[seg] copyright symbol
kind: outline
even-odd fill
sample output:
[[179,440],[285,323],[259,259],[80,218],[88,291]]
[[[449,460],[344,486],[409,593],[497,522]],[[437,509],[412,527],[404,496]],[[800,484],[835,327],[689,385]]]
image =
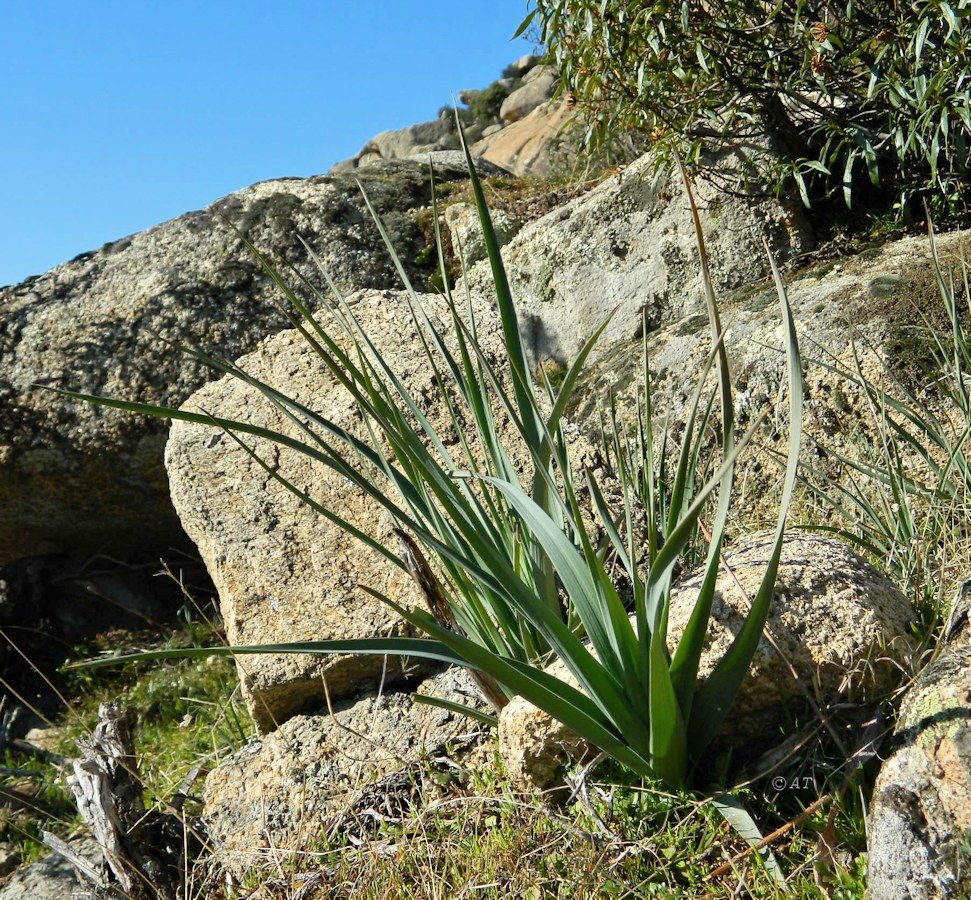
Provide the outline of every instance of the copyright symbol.
[[777,776],[772,779],[771,784],[772,788],[777,791],[781,791],[786,788],[787,782],[785,778],[781,776]]

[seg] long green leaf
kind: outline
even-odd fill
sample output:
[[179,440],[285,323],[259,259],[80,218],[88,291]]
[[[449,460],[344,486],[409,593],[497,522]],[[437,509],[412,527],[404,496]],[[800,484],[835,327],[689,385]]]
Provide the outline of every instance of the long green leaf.
[[635,637],[622,603],[615,589],[603,590],[591,573],[588,563],[573,544],[539,506],[515,485],[486,479],[510,499],[531,533],[535,535],[562,580],[567,594],[577,611],[594,648],[603,665],[620,679],[625,667],[629,668],[635,655]]
[[[627,741],[619,736],[615,722],[604,714],[591,698],[570,685],[537,667],[501,657],[438,624],[432,617],[419,611],[409,611],[391,603],[398,613],[416,627],[435,637],[465,659],[467,665],[472,665],[510,687],[534,705],[543,710],[578,735],[641,775],[651,771],[649,758],[633,749]],[[633,736],[631,732],[626,732],[627,737]]]
[[786,292],[779,271],[770,253],[769,258],[780,302],[789,376],[789,434],[790,444],[774,544],[766,570],[745,622],[729,648],[696,693],[688,728],[690,752],[696,760],[707,746],[727,716],[738,690],[747,674],[768,618],[782,550],[786,520],[796,481],[802,431],[803,381],[797,334]]
[[492,727],[498,727],[498,718],[494,714],[490,714],[462,703],[452,701],[442,698],[412,693],[412,700],[416,703],[446,710],[475,720]]
[[68,668],[93,668],[137,662],[187,658],[196,659],[214,656],[230,656],[262,654],[300,654],[317,655],[352,654],[389,656],[394,655],[428,659],[448,664],[466,666],[466,659],[439,641],[426,638],[392,637],[371,638],[281,643],[261,645],[220,646],[142,651],[135,653],[101,657],[70,664]]
[[[712,798],[712,805],[732,828],[751,846],[755,847],[764,843],[763,835],[751,815],[734,796],[726,793],[719,793]],[[763,864],[778,886],[784,891],[788,890],[784,874],[769,846],[764,846],[758,852]]]
[[[728,466],[720,483],[715,515],[711,528],[708,553],[704,567],[704,575],[694,607],[673,659],[670,672],[673,688],[686,721],[690,719],[696,680],[715,593],[721,549],[727,524],[734,483],[734,466]],[[733,458],[735,413],[728,362],[709,264],[707,251],[699,213],[690,186],[682,168],[700,255],[702,276],[713,343],[718,352],[718,372],[722,427],[721,451],[723,460]]]

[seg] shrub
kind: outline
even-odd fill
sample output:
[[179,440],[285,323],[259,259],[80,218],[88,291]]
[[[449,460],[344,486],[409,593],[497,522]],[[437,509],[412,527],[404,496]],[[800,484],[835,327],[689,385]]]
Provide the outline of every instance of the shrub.
[[971,129],[971,0],[919,0],[889,4],[872,0],[802,0],[780,4],[746,0],[627,3],[622,0],[537,0],[519,33],[536,24],[568,90],[587,116],[587,141],[595,146],[632,130],[649,134],[668,155],[672,149],[696,165],[706,152],[759,140],[765,134],[782,159],[778,165],[761,164],[754,173],[778,189],[795,182],[806,205],[827,195],[841,195],[848,206],[866,182],[897,201],[899,211],[907,215],[918,199],[928,199],[939,215],[967,213],[968,139]]
[[501,107],[509,92],[506,86],[497,81],[475,95],[470,105],[475,121],[492,121],[498,119]]

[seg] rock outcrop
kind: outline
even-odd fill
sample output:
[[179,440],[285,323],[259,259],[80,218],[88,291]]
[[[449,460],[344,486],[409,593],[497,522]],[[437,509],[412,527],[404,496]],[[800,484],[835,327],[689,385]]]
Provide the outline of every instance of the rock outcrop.
[[952,626],[941,654],[922,671],[905,696],[891,742],[891,750],[880,771],[874,788],[868,826],[868,851],[869,897],[873,900],[934,900],[938,898],[971,896],[971,650],[971,628],[967,619],[971,608],[971,583],[966,582],[952,613]]
[[[349,834],[366,837],[375,804],[387,814],[405,816],[418,806],[419,784],[424,781],[420,762],[444,768],[445,779],[462,774],[462,758],[478,746],[489,730],[469,718],[412,700],[411,693],[387,691],[337,704],[333,709],[295,717],[269,736],[247,746],[222,762],[206,777],[204,816],[216,860],[230,871],[241,874],[278,863],[284,856],[304,849],[315,834]],[[479,709],[483,706],[464,671],[453,669],[405,688],[421,696],[442,699]]]
[[[215,581],[230,643],[259,644],[408,633],[398,616],[359,588],[362,583],[408,606],[420,602],[410,576],[313,511],[272,477],[277,474],[380,542],[393,545],[392,524],[377,502],[332,468],[258,438],[250,441],[269,471],[217,427],[174,425],[162,465],[165,425],[69,401],[34,386],[52,386],[209,413],[302,437],[300,427],[243,380],[209,382],[210,371],[172,345],[182,341],[231,360],[240,357],[247,372],[313,408],[356,437],[369,438],[356,406],[302,340],[275,306],[277,289],[233,229],[316,284],[321,282],[303,240],[318,253],[374,341],[451,450],[460,444],[393,269],[354,182],[362,181],[415,284],[425,289],[430,275],[428,158],[443,181],[467,177],[452,114],[436,120],[380,134],[326,177],[266,181],[0,292],[0,626],[25,625],[15,609],[29,604],[53,617],[48,592],[57,591],[66,634],[101,623],[76,598],[81,590],[125,597],[134,615],[156,599],[138,573],[94,576],[74,558],[25,561],[25,554],[159,548],[192,540]],[[482,707],[467,674],[371,656],[240,656],[242,690],[263,738],[219,764],[206,780],[206,820],[218,863],[240,875],[273,854],[306,848],[307,836],[350,827],[364,837],[375,781],[383,801],[406,813],[429,759],[457,771],[454,752],[476,747],[484,732],[464,717],[414,701],[407,690]],[[494,216],[530,356],[540,365],[568,363],[612,308],[618,308],[568,415],[588,427],[611,399],[618,410],[635,409],[645,313],[656,424],[675,436],[711,343],[685,190],[678,178],[655,180],[649,155],[525,228],[515,217]],[[786,717],[805,708],[808,684],[827,705],[882,696],[910,665],[910,605],[890,582],[846,547],[824,537],[789,533],[769,624],[749,677],[713,750],[732,749],[736,764],[777,746]],[[871,896],[923,898],[970,893],[971,641],[963,624],[909,692],[874,794],[870,826]],[[841,453],[867,432],[870,401],[850,379],[835,377],[831,365],[862,366],[873,382],[902,370],[914,349],[901,329],[905,309],[929,310],[939,302],[925,238],[913,238],[786,279],[806,364],[805,431]],[[799,207],[770,198],[734,199],[719,189],[740,163],[732,151],[694,181],[727,340],[739,426],[782,404],[777,302],[761,240],[783,261],[809,251],[814,239]],[[555,72],[525,56],[486,92],[461,92],[462,102],[488,111],[469,124],[481,174],[548,174],[568,160],[577,139],[570,100],[554,100]],[[541,788],[556,783],[566,762],[589,748],[548,716],[517,697],[502,712],[498,737],[510,772]],[[725,550],[733,573],[721,575],[700,676],[705,677],[730,643],[764,570],[769,540],[754,534]],[[453,198],[445,213],[450,241],[464,246],[479,340],[488,359],[502,360],[502,341],[492,302],[492,279],[473,209]],[[777,472],[763,460],[740,459],[738,504],[752,514],[774,504]],[[672,649],[692,609],[699,579],[689,576],[675,586],[669,622]],[[8,882],[0,898],[36,894],[50,859]],[[967,256],[967,232],[937,238],[944,259]],[[454,327],[441,297],[425,296],[428,312],[447,335]],[[577,472],[601,463],[572,426]],[[515,428],[498,416],[514,465],[526,464]]]
[[[891,386],[895,380],[905,381],[919,351],[913,340],[914,328],[925,328],[925,317],[944,314],[926,237],[907,237],[857,256],[796,272],[785,278],[787,295],[798,330],[806,382],[805,431],[831,448],[853,456],[860,434],[875,438],[872,411],[861,388],[829,367],[836,365],[855,373],[858,360],[871,384]],[[739,289],[717,294],[730,366],[738,425],[747,426],[762,408],[776,409],[785,378],[781,349],[779,302],[775,288],[768,279],[755,279]],[[648,340],[653,408],[657,421],[667,428],[684,416],[689,398],[710,351],[710,327],[702,309],[651,332]],[[613,396],[622,420],[637,408],[643,369],[643,342],[639,339],[606,343],[601,353],[583,374],[571,418],[578,423],[597,422],[604,397]],[[739,501],[757,503],[765,490],[778,482],[776,469],[743,460],[746,486]],[[937,250],[947,270],[971,250],[971,231],[937,236]]]
[[[262,337],[288,324],[276,307],[277,289],[233,230],[244,233],[277,263],[287,263],[319,282],[301,238],[319,254],[341,289],[396,286],[400,283],[355,182],[359,179],[382,217],[409,272],[419,285],[433,270],[415,264],[427,241],[412,212],[431,202],[427,163],[393,162],[362,173],[263,182],[222,199],[205,210],[186,215],[81,256],[23,284],[0,290],[0,433],[0,565],[24,555],[67,550],[85,553],[109,546],[116,555],[130,548],[161,550],[185,539],[170,503],[161,457],[167,429],[163,423],[67,400],[41,388],[49,386],[175,407],[211,377],[208,368],[172,345],[173,341],[197,346],[230,360],[253,348]],[[444,180],[468,177],[464,162],[438,161],[437,175]]]
[[[455,203],[446,207],[444,214],[445,223],[451,235],[453,248],[460,257],[466,268],[487,257],[486,246],[477,210],[471,203]],[[491,211],[491,217],[499,247],[505,246],[520,229],[522,224],[518,219],[499,211]]]
[[[483,90],[461,90],[457,96],[469,107],[459,111],[465,138],[474,153],[505,171],[518,175],[547,176],[555,170],[571,171],[575,161],[576,137],[569,132],[572,116],[567,104],[552,101],[559,78],[550,66],[540,65],[537,57],[528,54],[509,66],[504,77]],[[370,140],[356,155],[333,166],[330,172],[343,172],[379,164],[389,159],[422,158],[430,152],[452,150],[461,146],[454,114],[447,106],[437,119],[400,129],[380,133]]]
[[[785,541],[767,631],[758,647],[751,670],[715,743],[734,752],[733,763],[753,758],[782,742],[784,727],[793,715],[807,707],[804,689],[814,690],[825,705],[883,695],[893,684],[913,648],[908,633],[914,610],[891,582],[843,544],[815,535],[789,534]],[[499,742],[509,773],[542,789],[555,783],[567,761],[584,752],[583,742],[561,724],[520,697],[512,700],[500,713]],[[762,579],[773,537],[764,533],[749,536],[724,553],[729,569],[719,576],[699,677],[705,678],[724,654],[738,630]],[[667,643],[672,654],[694,607],[701,576],[693,576],[673,586]],[[577,686],[566,668],[557,662],[554,674]],[[798,681],[790,675],[789,664],[799,676]]]
[[499,116],[505,122],[514,123],[528,116],[531,112],[551,98],[559,81],[558,75],[552,67],[540,65],[533,68],[523,76],[521,84],[506,97],[501,106]]
[[517,176],[548,177],[557,172],[573,172],[579,141],[574,112],[566,102],[549,100],[534,108],[527,116],[501,127],[496,126],[483,132],[482,137],[471,146],[474,153]]
[[533,54],[525,54],[508,66],[503,71],[503,76],[514,79],[521,79],[529,72],[540,63],[540,58]]
[[[174,503],[186,530],[197,546],[216,585],[230,644],[255,644],[365,637],[402,633],[403,624],[389,607],[359,589],[360,582],[410,607],[419,601],[410,577],[300,501],[219,429],[175,422],[165,455]],[[400,676],[400,660],[368,656],[278,656],[241,657],[239,666],[244,693],[255,720],[265,732],[308,706],[358,693],[364,683]],[[366,292],[353,297],[353,308],[362,328],[411,394],[425,404],[424,412],[452,450],[461,453],[447,408],[438,397],[435,375],[424,355],[404,292]],[[286,331],[263,342],[257,351],[239,362],[244,370],[313,409],[367,442],[368,432],[349,393],[323,366],[297,331]],[[393,522],[374,500],[339,473],[310,458],[259,440],[252,446],[282,476],[374,538],[394,548]],[[249,385],[229,377],[206,386],[187,400],[186,407],[303,437],[299,429]],[[482,350],[496,358],[502,341],[497,317],[486,304],[476,306],[477,329]],[[443,297],[423,297],[429,315],[445,335],[453,330]],[[347,349],[349,342],[325,314],[320,320]],[[504,433],[510,446],[516,445],[509,426]]]
[[332,174],[381,164],[389,160],[420,159],[430,153],[460,149],[461,144],[454,116],[445,112],[437,119],[400,129],[381,132],[369,141],[354,158],[336,164],[329,170]]
[[[649,153],[594,190],[524,227],[505,249],[504,257],[526,330],[527,345],[536,359],[551,357],[569,361],[614,308],[618,307],[603,337],[604,345],[641,333],[643,312],[650,330],[704,312],[695,234],[683,184],[677,176],[655,183],[652,178],[653,159]],[[700,211],[716,289],[720,291],[760,281],[769,271],[763,238],[780,261],[810,249],[814,240],[800,209],[769,197],[752,200],[728,196],[716,184],[739,164],[739,158],[728,154],[714,165],[721,175],[697,176],[692,186]],[[472,268],[467,279],[473,293],[488,290],[491,275],[486,264]]]

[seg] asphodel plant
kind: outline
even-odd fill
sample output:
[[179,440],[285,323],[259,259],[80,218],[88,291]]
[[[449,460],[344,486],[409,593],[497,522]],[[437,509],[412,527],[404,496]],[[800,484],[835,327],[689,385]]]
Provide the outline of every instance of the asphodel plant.
[[[502,325],[504,356],[497,364],[480,347],[471,301],[461,305],[445,287],[454,333],[451,338],[436,328],[410,283],[377,215],[369,206],[409,295],[411,310],[459,445],[450,449],[365,331],[322,266],[327,295],[302,278],[296,291],[254,247],[249,247],[278,286],[289,316],[330,374],[349,392],[368,427],[369,440],[358,438],[313,409],[202,350],[189,350],[216,370],[248,383],[288,418],[298,436],[195,412],[77,394],[71,396],[127,411],[222,428],[258,460],[247,438],[266,438],[291,451],[305,454],[351,481],[394,519],[399,540],[395,547],[378,543],[264,463],[264,469],[327,519],[352,533],[392,563],[416,575],[431,609],[413,608],[373,591],[425,637],[376,638],[144,653],[135,658],[276,652],[396,654],[427,658],[474,669],[496,708],[518,693],[631,770],[680,787],[726,716],[751,661],[769,612],[800,444],[802,385],[796,334],[782,283],[773,263],[788,362],[791,445],[773,551],[761,586],[739,635],[709,677],[699,684],[697,674],[712,605],[721,547],[731,502],[734,460],[753,432],[735,441],[729,368],[698,216],[692,199],[713,346],[694,393],[683,444],[664,498],[650,490],[648,573],[640,572],[634,526],[636,483],[654,465],[651,458],[618,467],[626,500],[622,510],[609,510],[597,482],[583,473],[604,534],[588,534],[564,427],[564,412],[604,323],[583,347],[558,388],[534,380],[520,336],[516,311],[481,185],[466,148],[470,176],[492,271],[496,305]],[[712,497],[716,499],[703,583],[687,627],[672,654],[666,641],[673,569]],[[713,475],[705,484],[695,484],[705,380],[717,372],[720,414],[720,455]],[[517,468],[496,424],[499,416],[511,422],[528,454],[528,465]],[[322,325],[301,294],[306,292],[350,342],[350,352]],[[633,612],[627,609],[612,575],[616,558],[633,586]],[[565,664],[577,687],[554,676],[546,669],[555,658]],[[645,350],[644,387],[649,399],[649,374]],[[652,440],[640,441],[645,454],[653,453]],[[439,262],[446,282],[440,235]]]
[[928,244],[935,280],[950,327],[947,333],[925,320],[923,331],[929,338],[927,368],[919,392],[894,376],[885,362],[887,388],[865,373],[860,351],[874,349],[852,345],[852,364],[848,366],[833,358],[817,360],[824,370],[859,389],[869,413],[870,438],[864,452],[847,453],[816,440],[827,457],[841,465],[841,479],[835,480],[812,468],[803,478],[816,497],[845,524],[815,527],[836,534],[887,566],[898,582],[917,588],[930,606],[939,601],[944,577],[941,548],[953,552],[953,545],[967,529],[971,499],[971,390],[968,377],[971,370],[971,346],[961,314],[961,294],[971,296],[969,265],[962,257],[956,271],[948,272],[940,260],[933,223],[928,219]]

